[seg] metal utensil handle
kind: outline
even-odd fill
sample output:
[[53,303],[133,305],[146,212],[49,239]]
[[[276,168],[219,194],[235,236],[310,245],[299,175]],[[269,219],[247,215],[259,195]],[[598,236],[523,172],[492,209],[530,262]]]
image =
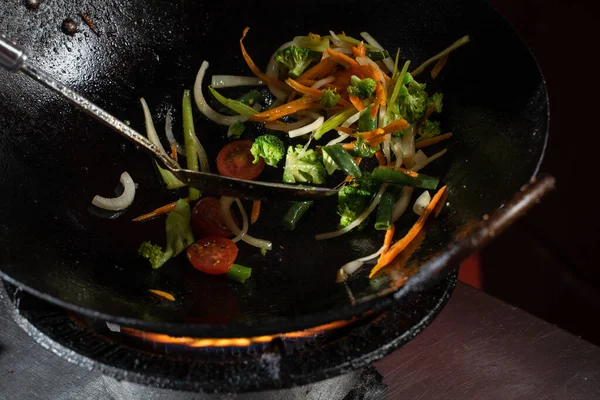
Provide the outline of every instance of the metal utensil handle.
[[167,168],[174,170],[179,168],[176,162],[145,137],[89,100],[74,92],[63,84],[57,81],[47,73],[26,62],[27,56],[24,50],[19,46],[11,41],[0,35],[0,65],[5,68],[12,71],[16,71],[20,70],[24,73],[55,92],[61,95],[69,101],[77,106],[91,116],[102,122],[128,139],[138,144],[155,155]]

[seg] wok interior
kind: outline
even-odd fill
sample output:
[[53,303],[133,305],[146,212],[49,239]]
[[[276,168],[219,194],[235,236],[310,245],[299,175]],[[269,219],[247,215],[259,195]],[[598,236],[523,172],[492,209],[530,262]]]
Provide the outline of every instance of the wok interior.
[[[418,263],[449,242],[471,222],[502,205],[535,171],[543,151],[547,125],[547,103],[543,80],[530,53],[506,22],[485,4],[477,1],[351,2],[343,7],[315,2],[293,12],[278,11],[272,2],[227,4],[153,1],[90,6],[102,33],[99,37],[83,30],[72,38],[52,29],[35,29],[36,23],[24,7],[6,8],[1,19],[8,22],[7,36],[26,45],[32,61],[144,133],[140,96],[146,97],[160,132],[164,132],[164,112],[172,104],[176,118],[175,131],[180,130],[182,89],[191,88],[202,59],[210,62],[209,74],[250,74],[239,52],[238,40],[245,25],[252,27],[245,43],[252,57],[263,70],[273,50],[296,35],[343,30],[353,37],[365,29],[393,53],[398,46],[414,67],[467,33],[473,42],[451,56],[442,74],[429,88],[445,93],[442,128],[455,134],[450,141],[425,151],[430,155],[448,146],[448,153],[423,171],[449,186],[448,203],[412,259]],[[81,311],[155,323],[259,326],[264,319],[287,321],[340,308],[350,303],[344,286],[334,283],[336,272],[342,264],[379,249],[384,235],[369,229],[323,242],[314,241],[314,234],[336,229],[335,199],[323,201],[314,206],[295,232],[285,232],[278,226],[287,204],[267,202],[251,234],[272,240],[275,248],[264,257],[257,250],[241,243],[239,261],[253,268],[253,277],[244,286],[194,270],[183,256],[154,272],[135,252],[143,240],[164,244],[164,219],[135,224],[130,219],[180,197],[163,189],[148,155],[22,75],[0,72],[0,258],[2,273],[30,289]],[[139,186],[133,206],[113,220],[91,211],[90,202],[94,194],[112,195],[121,173],[127,170]],[[207,121],[196,111],[196,130],[210,157],[225,143],[226,128]],[[374,294],[367,284],[368,267],[349,283],[356,298]],[[39,11],[59,24],[61,15],[82,11],[71,4]],[[148,289],[160,289],[174,294],[178,301],[166,303],[148,294]],[[408,229],[415,217],[408,216],[399,222],[397,235]],[[336,19],[318,17],[336,14]]]

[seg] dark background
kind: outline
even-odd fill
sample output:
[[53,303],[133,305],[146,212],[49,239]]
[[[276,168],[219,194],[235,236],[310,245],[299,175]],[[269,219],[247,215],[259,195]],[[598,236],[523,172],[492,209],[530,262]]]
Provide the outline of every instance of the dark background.
[[596,320],[600,310],[600,267],[595,259],[596,245],[600,238],[596,178],[600,158],[597,122],[598,108],[598,67],[593,60],[597,44],[595,31],[599,23],[593,1],[542,0],[490,0],[491,4],[509,20],[528,44],[538,61],[547,82],[551,109],[549,142],[541,171],[557,177],[557,191],[548,197],[530,214],[501,236],[481,254],[483,290],[600,345],[600,327]]

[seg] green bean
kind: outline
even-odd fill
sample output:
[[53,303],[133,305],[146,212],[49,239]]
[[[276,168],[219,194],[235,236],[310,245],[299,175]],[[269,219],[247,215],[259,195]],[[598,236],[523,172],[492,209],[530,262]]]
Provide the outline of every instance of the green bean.
[[282,220],[282,224],[285,229],[290,231],[294,230],[299,221],[312,205],[314,201],[305,201],[303,202],[294,202],[287,211]]
[[244,283],[251,275],[253,269],[237,264],[233,264],[227,273],[227,277],[230,279],[240,283]]
[[414,175],[404,172],[399,171],[393,168],[377,167],[372,171],[372,178],[377,181],[388,183],[398,184],[408,186],[429,189],[436,189],[439,183],[439,179],[437,178],[421,174],[414,173]]
[[392,219],[393,209],[395,201],[395,197],[390,193],[386,191],[383,195],[379,203],[377,212],[376,216],[375,229],[378,230],[385,230],[389,229],[392,224]]
[[342,145],[338,144],[330,146],[325,146],[321,149],[330,156],[339,168],[343,171],[348,175],[359,178],[362,174],[362,173],[358,165],[349,153],[344,149]]

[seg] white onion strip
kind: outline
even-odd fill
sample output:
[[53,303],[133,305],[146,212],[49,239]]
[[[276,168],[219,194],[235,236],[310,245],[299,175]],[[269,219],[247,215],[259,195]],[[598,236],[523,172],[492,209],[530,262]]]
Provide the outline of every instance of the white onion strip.
[[261,86],[266,85],[264,81],[257,77],[253,77],[230,75],[213,75],[211,80],[211,84],[213,88],[226,88],[244,86]]
[[235,199],[235,201],[242,217],[242,229],[240,233],[233,239],[231,240],[235,243],[242,239],[247,234],[249,226],[248,219],[247,215],[240,200],[239,199]]
[[191,136],[192,140],[196,149],[196,152],[199,159],[199,170],[202,172],[210,172],[209,169],[209,163],[208,159],[207,154],[203,146],[195,134],[194,134],[192,135]]
[[316,235],[316,240],[323,240],[332,238],[337,237],[349,232],[354,228],[358,226],[372,213],[379,203],[384,192],[388,185],[382,184],[377,194],[373,198],[369,206],[363,212],[363,213],[348,225],[340,230]]
[[[384,50],[382,46],[367,32],[361,32],[360,35],[364,38],[366,42],[372,46],[377,48],[383,51]],[[382,60],[384,64],[389,71],[389,72],[393,72],[394,68],[394,63],[391,59],[390,57],[389,57]]]
[[172,114],[170,108],[167,112],[165,119],[165,132],[170,145],[176,148],[177,153],[181,155],[185,155],[185,150],[184,146],[180,145],[175,138],[173,133],[172,126]]
[[336,282],[340,283],[346,280],[348,276],[354,273],[367,261],[369,261],[378,257],[389,247],[384,245],[376,252],[367,256],[363,257],[347,263],[342,266],[338,272]]
[[422,216],[429,205],[431,201],[431,197],[430,193],[426,190],[418,197],[413,206],[413,210],[418,216]]
[[333,139],[326,144],[326,146],[329,146],[337,144],[342,142],[349,137],[350,137],[350,135],[344,134],[340,134],[338,138]]
[[414,171],[417,172],[422,169],[430,163],[440,157],[444,155],[447,151],[447,149],[443,149],[443,150],[429,157],[425,161],[417,163],[417,164],[410,169]]
[[319,115],[313,122],[307,125],[297,129],[291,130],[288,134],[290,138],[293,138],[307,134],[317,129],[323,125],[324,121],[325,120],[323,116]]
[[145,118],[145,121],[148,138],[162,153],[167,154],[162,144],[155,128],[149,108],[144,98],[141,98],[140,101],[141,102]]
[[239,115],[235,116],[228,116],[218,113],[209,106],[206,101],[202,92],[202,85],[204,77],[209,65],[208,61],[203,61],[196,77],[194,85],[194,98],[197,106],[201,113],[214,122],[221,125],[229,126],[236,122],[244,122],[248,120],[248,117]]
[[[279,64],[274,60],[278,52],[288,47],[294,43],[290,41],[281,45],[272,55],[270,59],[265,72],[267,76],[273,78],[278,79],[279,71]],[[268,85],[270,92],[278,99],[285,100],[289,95],[283,90],[272,85]]]
[[97,195],[93,198],[92,203],[95,206],[106,210],[115,211],[123,210],[131,205],[134,200],[136,191],[135,184],[128,172],[123,172],[120,177],[120,182],[124,189],[123,193],[119,197],[111,198],[107,198]]
[[325,85],[330,83],[334,81],[335,79],[336,78],[332,76],[328,76],[328,77],[321,79],[317,81],[312,85],[311,84],[311,88],[316,89],[318,89]]
[[246,225],[248,224],[248,220],[247,215],[239,199],[223,196],[220,200],[220,213],[223,220],[229,229],[241,240],[255,247],[262,248],[266,250],[272,250],[272,242],[256,238],[251,236],[237,226],[233,220],[231,213],[231,205],[235,200],[238,205],[242,218]]
[[405,213],[408,208],[414,189],[413,187],[405,186],[402,190],[399,200],[395,204],[393,208],[392,216],[392,220],[394,223]]
[[399,142],[396,142],[392,147],[394,154],[396,158],[395,165],[396,168],[401,167],[403,158],[403,154],[401,146]]
[[332,30],[329,31],[331,38],[331,42],[336,46],[341,47],[348,46],[347,42],[342,41]]
[[265,123],[265,128],[272,130],[287,132],[298,129],[311,123],[314,120],[310,118],[303,118],[295,122],[287,124],[281,123]]
[[336,52],[345,54],[349,55],[353,54],[351,48],[345,47],[336,47],[331,49],[331,50],[336,51]]

